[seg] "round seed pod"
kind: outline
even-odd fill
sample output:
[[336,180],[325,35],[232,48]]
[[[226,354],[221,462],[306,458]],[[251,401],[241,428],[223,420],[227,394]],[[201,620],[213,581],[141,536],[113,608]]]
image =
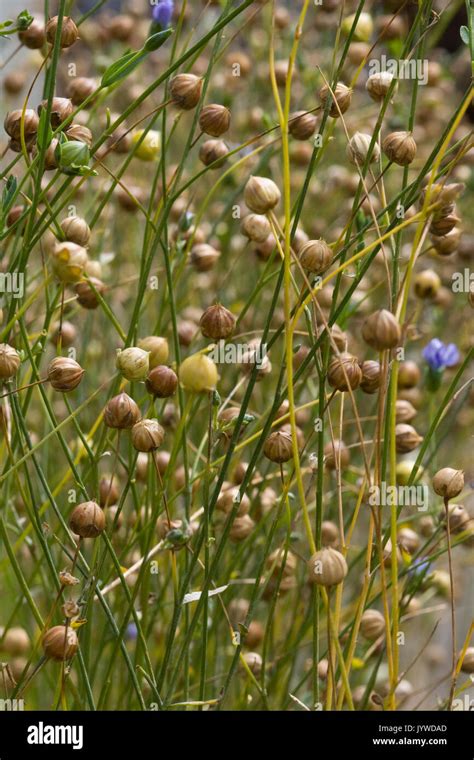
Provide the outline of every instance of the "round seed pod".
[[88,244],[90,239],[91,233],[90,229],[87,223],[83,218],[76,216],[68,216],[61,222],[60,226],[65,236],[66,240],[74,243],[85,248]]
[[202,108],[199,117],[199,125],[202,132],[216,138],[227,132],[230,126],[230,112],[225,106],[218,104],[210,104]]
[[201,95],[203,82],[201,78],[191,74],[179,74],[170,81],[170,93],[173,103],[178,107],[184,110],[192,110],[198,105]]
[[44,24],[40,21],[35,18],[26,30],[19,31],[18,35],[20,42],[26,47],[30,49],[38,49],[42,48],[46,40]]
[[47,377],[52,387],[56,390],[63,392],[69,392],[75,389],[80,383],[84,374],[82,367],[74,360],[68,357],[64,357],[58,356],[49,363],[47,371]]
[[15,348],[5,343],[0,343],[0,380],[6,380],[16,375],[20,366],[21,362],[20,356]]
[[348,570],[347,564],[343,555],[338,551],[330,547],[325,547],[314,554],[308,562],[309,581],[325,587],[331,587],[340,584],[347,574]]
[[155,367],[166,363],[169,356],[169,346],[166,338],[158,336],[148,336],[138,340],[138,347],[143,350],[149,353],[149,366],[152,370]]
[[272,210],[279,202],[281,198],[281,194],[276,184],[270,179],[266,177],[251,176],[247,182],[244,191],[244,199],[245,203],[250,210],[258,214],[265,214]]
[[108,23],[108,33],[112,39],[122,42],[127,42],[130,38],[135,27],[135,20],[132,16],[124,14],[118,14],[110,19]]
[[243,642],[246,647],[253,649],[261,644],[263,640],[265,632],[263,626],[259,621],[254,620],[249,623],[248,629]]
[[261,243],[265,242],[271,234],[271,227],[269,221],[264,215],[251,213],[242,218],[241,229],[242,234],[254,242]]
[[[20,109],[7,112],[4,122],[4,128],[7,134],[14,140],[19,141],[21,138],[21,123],[23,111]],[[24,119],[24,129],[25,139],[30,138],[35,136],[38,130],[39,120],[38,114],[32,109],[26,109]]]
[[350,106],[352,97],[352,89],[348,87],[341,82],[338,82],[332,94],[328,85],[324,85],[319,92],[319,97],[325,110],[327,101],[331,103],[329,111],[329,115],[334,118],[338,118],[340,114],[344,114]]
[[104,423],[109,427],[117,429],[125,429],[132,428],[135,423],[140,419],[140,411],[138,406],[134,400],[123,392],[109,400],[104,410]]
[[373,313],[364,321],[362,329],[362,336],[366,343],[373,348],[379,351],[393,348],[398,345],[401,339],[401,331],[398,322],[391,312],[382,309]]
[[417,411],[410,401],[404,399],[396,400],[396,423],[405,423],[409,422],[415,418]]
[[[467,511],[463,505],[450,503],[448,506],[448,518],[449,528],[451,533],[460,533],[467,529],[470,518]],[[444,508],[440,513],[439,517],[441,522],[445,528],[447,523],[446,518],[446,511]]]
[[149,371],[149,352],[135,346],[118,351],[116,361],[116,367],[127,380],[132,381],[136,381],[145,380]]
[[297,557],[289,550],[287,551],[286,556],[283,548],[279,548],[275,550],[267,557],[266,564],[267,569],[271,571],[272,575],[276,577],[282,572],[283,577],[289,577],[294,575],[297,567]]
[[240,517],[236,517],[229,532],[229,537],[232,542],[237,543],[246,539],[252,532],[255,527],[255,523],[249,515],[246,514]]
[[99,482],[99,502],[101,507],[103,508],[110,504],[114,504],[119,500],[120,492],[117,482],[117,478],[113,478],[111,474],[107,474],[102,477]]
[[[371,99],[377,102],[382,102],[385,98],[389,90],[393,80],[393,75],[389,72],[383,71],[374,74],[368,77],[365,87]],[[394,89],[394,93],[397,88],[397,84]]]
[[420,539],[417,533],[413,530],[407,527],[401,527],[398,533],[398,545],[406,552],[411,555],[415,554],[420,546]]
[[417,364],[411,360],[406,360],[408,361],[401,362],[399,366],[398,377],[398,387],[403,389],[415,387],[419,382],[421,378],[421,373]]
[[328,367],[327,378],[330,385],[340,391],[348,391],[350,387],[353,390],[359,387],[362,377],[362,371],[356,357],[347,352],[343,352],[336,356],[332,359]]
[[149,130],[139,129],[134,131],[131,137],[131,146],[138,145],[134,151],[135,157],[146,162],[155,161],[159,156],[161,148],[161,133],[156,130]]
[[470,674],[474,673],[474,647],[468,647],[465,652],[464,657],[462,663],[461,670],[466,673]]
[[73,345],[77,338],[77,331],[74,325],[68,321],[63,321],[62,323],[56,322],[52,327],[50,339],[53,344],[57,346],[61,344],[65,349]]
[[411,425],[403,423],[398,423],[395,428],[395,433],[396,449],[398,453],[406,453],[410,452],[419,446],[423,439]]
[[391,133],[384,138],[382,145],[383,151],[389,160],[401,166],[407,166],[412,163],[415,157],[417,149],[416,143],[410,132],[401,131]]
[[151,370],[145,383],[148,392],[158,398],[168,398],[174,394],[178,385],[178,378],[175,372],[169,367],[163,365],[161,366],[156,366]]
[[73,283],[77,282],[82,278],[88,259],[87,250],[73,242],[63,241],[65,242],[58,242],[54,247],[52,254],[52,266],[55,274],[62,283]]
[[187,391],[198,393],[209,392],[215,389],[218,381],[218,372],[215,363],[207,356],[203,354],[194,354],[184,360],[181,364],[179,370],[179,378],[182,385]]
[[442,257],[449,256],[456,252],[458,248],[461,236],[461,231],[456,227],[444,236],[431,236],[431,242],[437,254]]
[[[60,46],[62,49],[70,47],[76,42],[79,37],[79,32],[75,23],[71,17],[64,16],[63,19],[60,36]],[[58,16],[54,16],[47,22],[45,30],[47,42],[54,45],[58,28]]]
[[[356,166],[363,166],[368,158],[370,146],[372,141],[372,136],[361,132],[356,132],[349,141],[346,150],[349,161]],[[380,158],[380,150],[376,141],[374,143],[369,162],[370,163],[378,162]]]
[[13,95],[15,95],[21,92],[25,85],[26,77],[23,71],[12,71],[5,75],[3,82],[3,86],[6,93]]
[[85,77],[76,77],[69,82],[67,90],[67,95],[75,106],[79,106],[97,90],[97,83],[93,78]]
[[199,151],[199,158],[205,166],[212,166],[213,169],[221,168],[225,162],[229,150],[225,142],[219,139],[210,139],[203,143]]
[[0,643],[0,650],[11,656],[17,656],[25,654],[30,648],[30,639],[25,629],[13,626],[15,627],[10,628],[4,633],[3,629],[0,629],[0,639],[4,638]]
[[[245,662],[254,676],[259,676],[261,673],[263,665],[263,661],[261,655],[255,652],[247,652],[242,655]],[[244,670],[242,666],[240,670]]]
[[303,111],[291,113],[289,123],[289,131],[292,136],[293,137],[298,140],[308,140],[314,133],[317,126],[317,118],[315,114]]
[[213,268],[220,256],[220,252],[212,246],[204,243],[202,243],[197,245],[193,246],[190,256],[190,261],[193,267],[199,272],[205,272],[210,270]]
[[104,512],[96,502],[92,501],[87,501],[76,506],[70,517],[69,526],[74,533],[82,538],[96,538],[105,528],[106,521]]
[[78,649],[78,640],[77,635],[74,629],[61,625],[50,628],[44,635],[42,641],[42,645],[44,653],[48,658],[59,661],[69,660],[75,655]]
[[80,124],[73,124],[68,127],[66,131],[66,135],[69,140],[77,142],[82,142],[90,148],[92,145],[92,134],[91,130],[87,127]]
[[438,218],[435,217],[429,228],[431,235],[441,237],[449,233],[461,220],[455,213],[443,214]]
[[383,634],[385,633],[385,621],[383,616],[379,611],[372,609],[366,609],[361,617],[360,626],[360,630],[363,637],[369,640],[373,641],[379,638]]
[[144,419],[134,424],[131,433],[133,447],[138,451],[147,453],[160,447],[164,439],[164,430],[156,419]]
[[216,503],[216,508],[225,514],[229,514],[232,510],[237,502],[239,503],[237,514],[238,516],[242,516],[248,513],[250,508],[250,498],[245,494],[241,494],[238,486],[232,486],[221,490]]
[[464,472],[461,470],[456,470],[449,467],[440,469],[433,477],[432,486],[436,494],[447,500],[457,497],[462,491],[464,487]]
[[[59,127],[66,119],[70,117],[74,110],[72,102],[69,98],[55,97],[52,100],[50,118],[51,126],[55,129]],[[38,114],[41,115],[42,110],[47,108],[48,100],[43,100],[38,107]]]
[[331,546],[332,548],[336,548],[338,546],[340,539],[339,530],[335,523],[331,521],[323,521],[321,525],[321,542],[323,547]]
[[99,279],[95,277],[89,277],[89,279],[81,281],[75,285],[75,292],[77,296],[77,301],[83,308],[90,309],[94,309],[98,307],[100,302],[95,291],[101,296],[105,293],[105,284]]
[[227,339],[234,331],[236,320],[233,314],[219,303],[207,308],[202,315],[199,323],[203,336],[215,340]]
[[327,469],[330,470],[344,469],[348,467],[350,460],[350,452],[344,442],[337,439],[330,441],[324,446],[324,463]]
[[362,378],[360,385],[361,389],[366,393],[371,394],[375,393],[379,389],[381,380],[381,368],[379,362],[372,360],[366,360],[361,364]]
[[441,279],[435,271],[431,269],[425,269],[417,274],[414,279],[414,290],[416,295],[420,298],[425,299],[434,298],[438,292],[441,286]]
[[270,461],[281,464],[288,461],[293,458],[292,438],[291,433],[287,431],[277,430],[269,435],[264,444],[264,454]]
[[319,274],[325,271],[331,265],[333,257],[332,250],[322,238],[318,240],[310,240],[304,244],[299,254],[299,260],[304,269],[314,274]]

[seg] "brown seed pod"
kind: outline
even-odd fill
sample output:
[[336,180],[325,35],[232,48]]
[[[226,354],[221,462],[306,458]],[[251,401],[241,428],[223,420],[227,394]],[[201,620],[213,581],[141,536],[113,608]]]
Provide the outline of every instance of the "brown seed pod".
[[330,547],[325,547],[314,554],[308,562],[309,581],[325,587],[335,586],[342,582],[348,571],[347,563],[343,555],[338,551]]
[[445,235],[441,236],[431,236],[431,242],[437,254],[441,256],[449,256],[456,252],[458,248],[461,236],[461,230],[455,227],[455,228]]
[[197,106],[201,96],[203,81],[200,77],[188,73],[186,74],[180,74],[173,78],[170,83],[170,93],[173,103],[180,108],[184,110],[191,110]]
[[102,281],[95,277],[89,277],[89,280],[83,280],[76,284],[74,289],[77,296],[77,301],[83,308],[90,309],[94,309],[98,307],[100,302],[97,293],[101,296],[103,296],[105,289],[105,285]]
[[336,356],[332,359],[328,367],[327,378],[330,385],[340,391],[348,391],[350,387],[353,390],[359,387],[362,379],[362,371],[359,365],[357,357],[356,357],[347,352],[343,352]]
[[379,638],[385,631],[385,621],[383,616],[379,611],[372,609],[366,609],[361,617],[360,626],[360,630],[363,637],[369,640],[373,641]]
[[375,393],[379,389],[381,380],[381,368],[379,362],[372,360],[366,360],[361,364],[362,378],[360,385],[361,389],[366,393],[371,394]]
[[304,244],[299,254],[299,260],[304,269],[313,274],[319,274],[323,272],[329,267],[332,262],[333,256],[332,250],[324,240],[321,239],[317,240],[310,240]]
[[106,506],[115,504],[118,500],[120,496],[120,491],[117,483],[117,479],[113,478],[111,474],[106,474],[99,480],[99,503],[102,508]]
[[147,453],[156,449],[163,443],[165,433],[163,428],[156,419],[144,419],[134,424],[131,433],[133,447],[138,451]]
[[169,356],[169,347],[167,339],[165,337],[157,336],[147,336],[138,340],[138,347],[143,350],[149,352],[149,366],[152,370],[155,367],[166,363]]
[[122,42],[127,42],[130,38],[135,27],[136,22],[132,15],[118,14],[109,19],[108,26],[108,32],[112,39]]
[[80,383],[84,374],[82,367],[74,360],[68,357],[64,357],[58,356],[49,363],[47,371],[47,377],[52,387],[56,390],[63,392],[69,392],[75,389]]
[[350,452],[344,442],[337,439],[330,441],[324,446],[324,463],[328,470],[344,469],[348,467],[350,460]]
[[[393,74],[386,71],[378,72],[368,77],[365,87],[371,99],[377,102],[380,102],[384,100],[391,86],[393,79]],[[394,93],[396,90],[396,86],[395,84]]]
[[229,534],[230,540],[235,543],[245,540],[252,532],[255,527],[255,523],[249,515],[246,514],[240,517],[236,517],[232,524]]
[[76,77],[69,82],[67,90],[67,93],[72,102],[75,106],[79,106],[97,90],[97,83],[93,78],[85,77]]
[[416,143],[410,132],[404,131],[392,132],[384,138],[382,145],[383,151],[389,160],[401,166],[407,166],[412,163],[415,157],[417,149]]
[[26,79],[25,73],[22,71],[12,71],[5,75],[3,82],[3,86],[6,93],[14,95],[17,94],[22,90],[25,85]]
[[297,140],[308,140],[314,133],[317,126],[317,118],[315,114],[303,111],[291,113],[288,126],[290,134]]
[[455,213],[451,213],[440,216],[439,219],[435,217],[430,226],[429,230],[432,235],[441,237],[452,231],[461,220]]
[[207,308],[202,315],[199,323],[203,336],[215,340],[227,339],[233,332],[236,324],[236,319],[232,313],[220,304],[218,303]]
[[271,226],[266,216],[259,214],[249,213],[242,219],[241,228],[241,233],[254,242],[261,243],[265,242],[271,234]]
[[191,251],[190,257],[190,261],[193,267],[199,272],[205,272],[212,269],[220,257],[220,252],[212,246],[205,243],[194,245]]
[[242,516],[248,513],[250,508],[250,498],[245,494],[241,494],[238,486],[231,486],[226,488],[223,487],[216,503],[216,508],[225,514],[229,514],[235,506],[237,502],[239,505],[237,515]]
[[83,218],[76,216],[68,216],[59,224],[67,240],[80,246],[85,247],[89,243],[91,232],[87,222]]
[[174,394],[178,385],[178,378],[175,372],[170,368],[164,365],[160,365],[153,368],[150,372],[145,382],[147,390],[149,393],[158,398],[168,398]]
[[[261,673],[263,665],[263,661],[261,655],[255,652],[246,652],[243,656],[246,664],[254,676],[259,676]],[[241,665],[241,671],[245,672],[244,668]]]
[[[7,113],[4,122],[4,127],[7,134],[15,141],[19,141],[21,138],[21,125],[23,112],[20,108]],[[39,122],[38,114],[32,109],[26,109],[24,116],[24,130],[25,138],[33,138],[37,133]]]
[[[467,529],[470,519],[469,514],[463,505],[450,503],[448,506],[448,518],[449,528],[451,533],[460,533]],[[440,513],[439,517],[442,524],[446,527],[446,511],[444,508]]]
[[332,94],[328,85],[324,85],[319,92],[319,97],[325,109],[328,100],[330,103],[329,115],[334,118],[338,118],[342,114],[346,112],[350,106],[352,97],[352,89],[348,87],[341,82],[338,82]]
[[415,361],[407,360],[400,363],[398,374],[398,387],[403,389],[415,387],[421,380],[421,372]]
[[225,142],[219,139],[210,139],[203,143],[199,151],[199,158],[205,166],[212,166],[212,169],[220,169],[224,164],[229,150]]
[[[372,135],[359,132],[356,132],[350,139],[347,146],[346,153],[349,160],[354,166],[362,167],[366,162],[369,156],[370,147],[372,142]],[[369,163],[379,162],[380,157],[380,150],[376,141],[374,141],[370,155]]]
[[395,428],[395,435],[396,449],[398,453],[407,453],[413,450],[419,446],[423,439],[411,425],[403,423],[398,423]]
[[297,567],[297,558],[289,549],[286,554],[286,556],[283,548],[279,548],[275,550],[267,557],[266,564],[267,569],[271,571],[272,575],[278,577],[281,571],[284,577],[289,577],[294,575]]
[[396,423],[407,423],[414,419],[417,413],[417,411],[410,401],[404,399],[400,399],[396,401]]
[[0,650],[11,656],[17,656],[25,654],[30,648],[30,640],[28,634],[24,628],[14,626],[5,631],[0,627]]
[[70,517],[69,526],[74,533],[82,538],[95,538],[100,535],[105,528],[106,521],[104,512],[96,502],[92,501],[87,501],[76,506]]
[[18,35],[20,42],[26,47],[30,49],[38,49],[42,48],[46,40],[44,23],[34,18],[28,29],[19,32]]
[[230,112],[225,106],[218,104],[210,104],[203,107],[199,116],[199,126],[204,133],[216,138],[228,131],[230,124]]
[[104,423],[109,427],[117,429],[125,429],[132,428],[136,422],[140,419],[140,411],[138,406],[134,400],[123,392],[112,398],[107,404],[104,410]]
[[364,322],[362,329],[362,336],[366,343],[373,348],[379,351],[392,348],[398,345],[401,339],[401,331],[398,322],[391,312],[382,309],[370,315]]
[[74,629],[62,625],[58,625],[47,630],[42,639],[42,645],[44,653],[48,658],[59,661],[69,660],[75,655],[78,649],[78,640],[77,635]]
[[470,674],[474,673],[474,647],[468,647],[465,652],[463,658],[461,667],[461,671]]
[[414,279],[414,289],[415,293],[418,297],[423,299],[434,298],[438,292],[441,286],[441,280],[438,274],[433,269],[425,269],[417,274]]
[[[51,126],[55,129],[59,127],[68,117],[70,117],[74,110],[72,102],[69,98],[55,97],[52,100],[50,118]],[[42,110],[47,108],[48,100],[43,100],[38,107],[38,114],[41,115]]]
[[[60,36],[60,46],[62,49],[70,47],[76,42],[79,37],[79,32],[75,23],[71,17],[65,16],[63,18]],[[58,16],[54,16],[47,22],[45,31],[47,42],[54,46],[58,28]]]
[[410,528],[406,527],[401,527],[398,533],[397,540],[399,547],[409,554],[412,555],[416,553],[420,546],[420,540],[419,536],[415,531]]
[[326,520],[321,522],[321,542],[323,547],[331,546],[332,548],[336,548],[340,541],[340,537],[339,530],[335,523],[331,521]]
[[15,348],[5,343],[0,343],[0,380],[6,380],[16,375],[20,366],[21,362],[20,356]]
[[80,124],[76,124],[72,123],[66,130],[65,134],[69,140],[74,141],[81,142],[85,144],[90,148],[92,145],[92,134],[91,130],[87,127]]
[[274,181],[266,177],[251,176],[247,182],[244,191],[244,201],[248,208],[255,213],[260,214],[265,214],[272,210],[279,202],[281,198],[281,193]]
[[461,470],[456,470],[449,467],[438,470],[433,477],[432,483],[435,493],[447,500],[457,497],[461,493],[464,488],[464,472]]
[[269,435],[264,444],[264,454],[270,461],[281,464],[288,461],[293,457],[292,438],[291,433],[287,431],[277,430]]

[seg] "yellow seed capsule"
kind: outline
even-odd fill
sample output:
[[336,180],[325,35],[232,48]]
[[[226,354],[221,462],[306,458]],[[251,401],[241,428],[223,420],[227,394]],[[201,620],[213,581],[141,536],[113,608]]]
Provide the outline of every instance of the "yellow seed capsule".
[[116,367],[127,380],[132,381],[136,381],[145,380],[149,371],[149,352],[135,346],[118,351],[116,362]]
[[54,272],[60,281],[64,283],[73,283],[78,282],[81,278],[88,260],[87,251],[83,247],[71,242],[66,241],[57,243],[54,248],[52,255],[52,264]]
[[132,145],[137,145],[141,141],[134,153],[135,156],[141,160],[148,162],[156,160],[160,154],[161,142],[161,136],[160,132],[153,130],[149,130],[142,139],[141,139],[145,131],[144,129],[135,131],[132,137]]
[[218,372],[215,363],[207,356],[203,354],[194,354],[183,361],[180,367],[179,374],[179,378],[182,385],[188,391],[199,393],[214,390],[218,381]]

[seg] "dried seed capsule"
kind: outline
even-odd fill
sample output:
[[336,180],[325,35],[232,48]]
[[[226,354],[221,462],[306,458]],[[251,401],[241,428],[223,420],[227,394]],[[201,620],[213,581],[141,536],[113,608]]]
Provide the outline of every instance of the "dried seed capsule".
[[[389,90],[393,80],[393,74],[386,71],[382,71],[369,76],[366,82],[366,89],[371,99],[377,102],[380,102],[384,100]],[[398,85],[395,85],[394,92],[396,91]]]
[[265,242],[271,234],[271,226],[265,215],[250,213],[243,218],[241,225],[241,233],[254,242],[261,243]]
[[68,96],[75,106],[79,106],[97,90],[97,83],[93,78],[85,77],[77,77],[72,79],[68,85],[67,92]]
[[59,322],[54,323],[51,330],[50,339],[53,344],[57,346],[61,344],[65,348],[72,346],[76,340],[77,336],[77,331],[74,325],[68,321],[64,321],[60,324]]
[[348,467],[350,460],[350,452],[344,442],[336,439],[327,443],[324,448],[324,465],[330,470],[344,469]]
[[289,132],[296,140],[308,140],[314,133],[317,126],[317,118],[315,114],[303,111],[291,113],[289,121]]
[[244,191],[244,199],[247,206],[250,210],[258,214],[265,214],[272,210],[279,202],[281,198],[281,194],[276,184],[270,179],[266,177],[251,176],[247,182]]
[[431,236],[431,242],[437,254],[441,256],[449,256],[456,252],[458,248],[461,236],[461,231],[455,227],[448,234],[441,236]]
[[83,218],[76,216],[68,216],[61,222],[60,226],[67,240],[85,248],[89,242],[91,233],[90,229],[87,223]]
[[204,243],[193,246],[191,251],[190,260],[193,267],[200,272],[206,272],[213,268],[220,256],[220,252],[212,246]]
[[[64,49],[73,45],[77,40],[79,36],[78,28],[72,18],[65,16],[63,18],[60,39],[60,47]],[[58,27],[58,16],[54,16],[47,22],[45,31],[47,41],[52,45],[54,45]]]
[[52,265],[54,272],[60,281],[64,283],[74,283],[79,281],[82,277],[88,260],[87,251],[83,247],[68,241],[56,243],[52,252]]
[[120,496],[120,491],[115,478],[110,474],[106,474],[99,480],[99,501],[102,508],[108,505],[115,504],[118,500]]
[[461,670],[466,673],[470,674],[474,673],[474,647],[468,647],[465,652],[461,667]]
[[158,398],[166,398],[172,396],[176,391],[178,384],[178,378],[175,372],[170,368],[164,365],[154,367],[150,372],[146,380],[146,387],[149,393]]
[[407,166],[412,163],[415,157],[417,149],[416,143],[410,132],[402,131],[391,133],[384,138],[382,145],[383,151],[389,160],[401,166]]
[[[55,129],[59,127],[68,117],[70,117],[74,110],[72,102],[69,98],[56,97],[52,98],[50,117],[51,126]],[[38,107],[38,114],[41,115],[41,111],[47,108],[48,100],[43,100]]]
[[131,347],[118,351],[116,361],[116,367],[127,380],[132,381],[136,381],[145,380],[149,371],[149,353],[141,348],[135,347]]
[[101,296],[105,293],[105,284],[99,279],[95,277],[89,277],[89,279],[81,281],[75,285],[75,292],[77,296],[77,301],[83,308],[90,309],[94,309],[98,307],[100,302],[97,293]]
[[457,497],[462,491],[464,487],[464,472],[461,470],[457,470],[447,467],[439,470],[433,477],[432,485],[436,494],[447,500]]
[[417,364],[411,360],[407,360],[400,363],[398,374],[398,387],[403,389],[415,387],[419,382],[421,378],[421,373]]
[[409,401],[404,399],[396,400],[396,423],[405,423],[409,422],[415,418],[417,411],[413,405]]
[[236,320],[233,314],[219,303],[212,306],[208,307],[202,315],[199,323],[203,336],[215,340],[227,339],[234,331]]
[[413,530],[407,527],[401,527],[398,533],[398,543],[399,547],[409,554],[412,555],[419,549],[420,545],[420,539],[417,533]]
[[226,514],[230,514],[236,503],[240,504],[236,515],[241,516],[248,513],[250,508],[250,498],[245,494],[241,494],[238,486],[232,486],[220,491],[216,504],[216,508]]
[[255,652],[246,652],[243,656],[245,662],[254,676],[259,676],[261,673],[263,665],[263,661],[261,655]]
[[373,348],[379,351],[392,348],[398,345],[401,339],[401,332],[398,322],[391,312],[382,309],[370,315],[364,322],[362,329],[362,336],[366,343]]
[[331,361],[328,368],[327,378],[330,385],[340,391],[348,391],[350,387],[353,390],[359,387],[362,377],[362,371],[359,365],[357,357],[343,351],[339,356],[335,356]]
[[20,366],[21,360],[19,355],[15,348],[5,343],[0,343],[0,379],[3,380],[9,379],[16,374]]
[[25,654],[30,648],[30,640],[27,631],[20,627],[10,627],[4,634],[4,630],[0,627],[0,650],[11,656],[17,656]]
[[51,628],[44,634],[42,641],[43,650],[46,656],[54,660],[61,661],[70,659],[74,656],[78,649],[78,639],[75,630],[70,627],[59,625]]
[[396,449],[398,453],[406,453],[413,450],[419,446],[423,439],[411,425],[403,423],[398,423],[395,428],[395,433]]
[[281,571],[284,577],[289,577],[294,575],[297,567],[297,558],[291,551],[287,550],[286,557],[283,548],[278,548],[271,553],[267,558],[266,562],[266,566],[271,572],[273,576],[278,577]]
[[184,360],[180,366],[179,371],[179,379],[183,387],[188,391],[197,393],[213,391],[218,383],[218,372],[215,363],[207,356],[203,354],[194,354]]
[[68,127],[66,131],[66,135],[68,139],[74,142],[82,142],[90,148],[92,145],[92,134],[91,130],[87,127],[82,125],[73,123]]
[[54,389],[63,392],[69,392],[75,389],[80,383],[85,372],[80,365],[71,358],[58,356],[49,363],[47,373],[48,380]]
[[[19,141],[21,138],[21,124],[23,111],[18,109],[7,113],[4,122],[4,127],[7,134],[14,140]],[[36,135],[39,123],[39,118],[37,113],[32,109],[26,109],[24,117],[24,130],[25,138],[30,138]]]
[[198,105],[201,95],[203,82],[201,78],[191,74],[179,74],[171,80],[170,87],[170,93],[173,103],[180,108],[184,110],[191,110]]
[[213,169],[218,169],[224,165],[229,150],[225,142],[219,139],[210,139],[203,143],[199,151],[199,158],[205,166],[212,166]]
[[255,523],[249,515],[246,514],[240,517],[236,517],[232,524],[229,534],[229,537],[231,541],[236,543],[245,540],[252,532],[255,527]]
[[348,570],[347,564],[343,555],[338,551],[330,547],[326,547],[316,552],[308,562],[309,581],[325,587],[329,587],[340,584],[347,574]]
[[363,637],[372,641],[380,637],[385,631],[385,621],[383,616],[379,611],[372,609],[366,609],[361,617],[360,626],[360,630]]
[[132,428],[135,423],[140,419],[140,411],[138,406],[134,400],[123,392],[112,398],[107,404],[104,410],[104,423],[109,427],[117,429],[123,429]]
[[[361,132],[356,132],[349,141],[346,150],[349,160],[353,165],[361,167],[365,164],[369,155],[369,151],[372,140],[372,136]],[[380,150],[376,141],[375,141],[372,147],[369,163],[379,162],[380,157]]]
[[22,90],[24,86],[26,81],[26,77],[24,71],[12,71],[5,75],[3,82],[3,86],[5,90],[8,94],[16,95]]
[[372,360],[366,360],[361,364],[362,378],[360,385],[361,388],[365,393],[372,394],[376,392],[380,386],[381,378],[381,368],[379,362]]
[[422,299],[435,297],[441,286],[441,279],[435,271],[431,269],[425,269],[417,274],[414,279],[414,290],[416,295]]
[[286,430],[277,430],[269,435],[264,444],[264,454],[270,461],[281,464],[290,460],[293,456],[292,437],[290,432]]
[[225,106],[218,104],[209,104],[201,110],[199,118],[199,126],[204,133],[216,138],[228,131],[230,124],[230,112]]
[[167,339],[159,336],[146,336],[138,341],[138,347],[143,350],[149,353],[149,365],[151,369],[159,365],[165,364],[167,362],[169,355],[169,348]]
[[346,112],[350,106],[352,97],[352,89],[348,87],[341,82],[338,82],[332,94],[328,85],[324,85],[319,92],[319,97],[325,109],[326,104],[329,100],[330,104],[329,115],[334,118],[338,118],[342,114]]
[[[448,506],[448,518],[449,528],[451,533],[460,533],[464,531],[468,528],[469,520],[469,514],[463,505],[450,503]],[[441,522],[446,528],[446,511],[444,508],[439,516]]]
[[304,244],[299,254],[299,259],[303,268],[313,274],[319,274],[323,272],[329,267],[332,262],[333,254],[331,249],[323,239],[311,240]]
[[100,535],[105,528],[106,521],[104,512],[96,502],[92,501],[87,501],[76,506],[70,517],[69,525],[73,533],[83,538],[95,538]]
[[41,21],[34,19],[28,28],[19,32],[18,35],[19,39],[24,46],[30,49],[38,49],[42,48],[46,41],[44,24]]
[[131,433],[133,447],[138,451],[147,453],[158,448],[163,443],[164,437],[164,430],[156,419],[144,419],[134,424]]
[[335,523],[331,521],[323,521],[321,524],[321,542],[323,547],[330,546],[335,549],[338,545],[340,540],[339,530]]

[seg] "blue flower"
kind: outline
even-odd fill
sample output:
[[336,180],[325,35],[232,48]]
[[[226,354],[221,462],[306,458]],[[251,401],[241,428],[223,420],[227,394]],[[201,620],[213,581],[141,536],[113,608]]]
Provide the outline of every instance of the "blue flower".
[[423,350],[423,356],[432,370],[439,371],[445,369],[443,368],[454,366],[459,360],[460,355],[458,349],[454,343],[446,344],[434,337]]
[[153,22],[158,25],[162,30],[166,29],[170,26],[174,8],[174,4],[173,0],[158,0],[158,3],[153,7],[152,16]]
[[138,633],[137,628],[135,623],[129,623],[126,630],[126,635],[127,639],[131,640],[135,640],[137,637]]

